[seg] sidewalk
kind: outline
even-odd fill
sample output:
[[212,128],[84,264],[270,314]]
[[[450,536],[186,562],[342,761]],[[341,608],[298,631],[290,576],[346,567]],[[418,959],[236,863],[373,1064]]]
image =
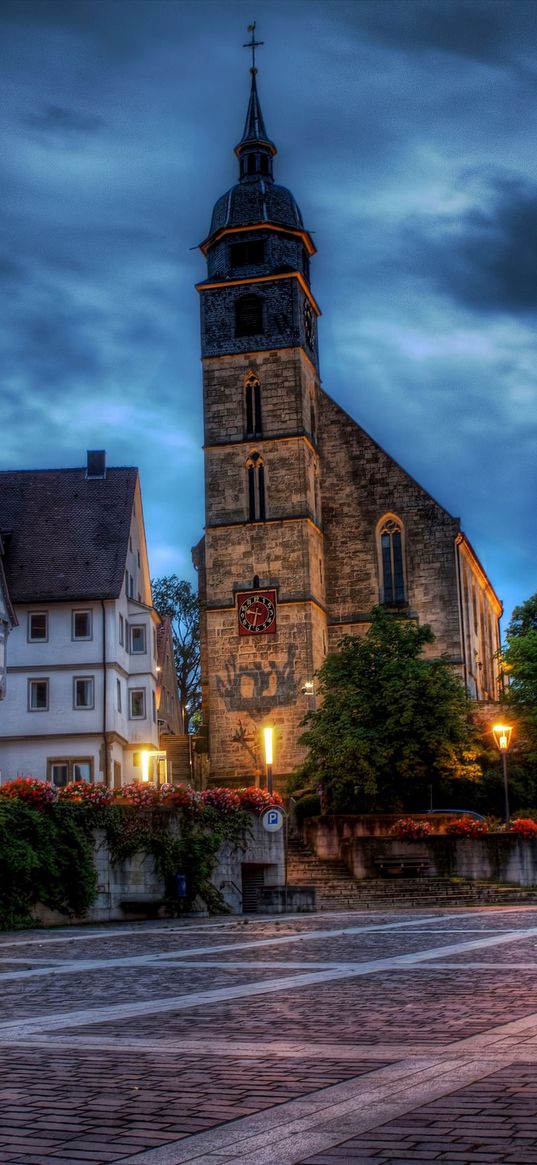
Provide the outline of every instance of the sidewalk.
[[453,911],[323,914],[264,920],[228,918],[0,934],[0,1165],[232,1165],[352,1165],[444,1162],[537,1165],[537,907]]

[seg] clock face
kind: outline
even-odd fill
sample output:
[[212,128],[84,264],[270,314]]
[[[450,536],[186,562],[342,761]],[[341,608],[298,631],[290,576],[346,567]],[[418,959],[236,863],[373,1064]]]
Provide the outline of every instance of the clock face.
[[239,634],[246,635],[253,635],[267,633],[274,633],[276,629],[276,592],[272,590],[243,593],[238,595]]
[[315,341],[315,326],[314,315],[309,302],[305,299],[304,306],[304,332],[306,341],[309,347],[313,350]]

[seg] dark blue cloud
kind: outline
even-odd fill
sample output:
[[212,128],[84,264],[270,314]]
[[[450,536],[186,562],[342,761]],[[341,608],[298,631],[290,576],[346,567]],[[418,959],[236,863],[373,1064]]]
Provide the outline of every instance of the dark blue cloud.
[[432,266],[439,284],[463,304],[478,311],[517,314],[534,313],[537,309],[537,185],[529,185],[521,179],[509,180],[503,178],[496,181],[481,203],[460,216],[456,221],[449,221],[448,230],[440,220],[432,232],[429,226],[425,246],[433,262]]

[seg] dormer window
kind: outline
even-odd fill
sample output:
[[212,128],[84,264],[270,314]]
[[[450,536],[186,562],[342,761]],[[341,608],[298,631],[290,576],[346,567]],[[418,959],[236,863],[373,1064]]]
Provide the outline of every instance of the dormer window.
[[260,296],[254,295],[245,295],[237,299],[235,305],[235,336],[238,337],[259,335],[263,333],[263,300]]

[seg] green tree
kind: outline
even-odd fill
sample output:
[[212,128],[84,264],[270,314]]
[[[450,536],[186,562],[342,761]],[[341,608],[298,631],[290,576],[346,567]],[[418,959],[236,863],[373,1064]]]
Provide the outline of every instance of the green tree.
[[178,693],[185,733],[191,730],[201,703],[200,630],[200,610],[198,597],[194,592],[189,581],[180,579],[175,575],[152,580],[153,601],[155,608],[162,617],[168,617],[171,622]]
[[502,662],[509,681],[504,694],[504,703],[512,708],[515,712],[518,727],[525,737],[532,755],[537,753],[537,593],[515,609],[506,633],[506,646],[502,652]]
[[447,661],[423,659],[423,647],[435,641],[431,628],[387,614],[382,608],[374,608],[366,636],[344,638],[337,653],[328,656],[319,672],[321,707],[304,719],[306,730],[300,741],[310,750],[301,774],[322,784],[326,807],[334,811],[366,811],[424,807],[428,803],[427,786],[446,778],[463,777],[475,780],[481,775],[476,759],[475,734],[469,715],[470,705],[462,684]]

